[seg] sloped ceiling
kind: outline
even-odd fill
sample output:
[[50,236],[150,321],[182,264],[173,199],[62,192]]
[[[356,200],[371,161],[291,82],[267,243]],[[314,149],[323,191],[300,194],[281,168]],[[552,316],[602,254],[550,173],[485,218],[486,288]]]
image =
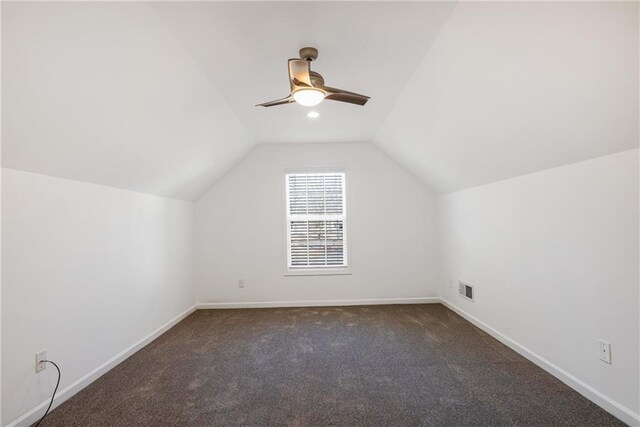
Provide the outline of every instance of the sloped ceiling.
[[[280,2],[218,3],[196,2],[140,3],[2,2],[2,166],[188,200],[196,199],[257,143],[372,141],[438,191],[453,191],[638,146],[638,3],[484,3]],[[313,65],[330,85],[371,95],[372,99],[364,108],[326,101],[315,108],[322,114],[318,120],[306,119],[306,109],[296,104],[265,109],[253,105],[288,94],[286,60],[307,44],[318,47],[321,55]]]
[[509,2],[491,3],[471,2],[458,5],[408,82],[375,140],[384,150],[438,192],[449,192],[513,177],[637,147],[639,139],[638,3],[577,3],[563,2],[521,3]]
[[2,166],[165,196],[186,199],[195,199],[252,148],[254,140],[206,74],[183,48],[149,4],[137,3],[5,3],[2,7]]

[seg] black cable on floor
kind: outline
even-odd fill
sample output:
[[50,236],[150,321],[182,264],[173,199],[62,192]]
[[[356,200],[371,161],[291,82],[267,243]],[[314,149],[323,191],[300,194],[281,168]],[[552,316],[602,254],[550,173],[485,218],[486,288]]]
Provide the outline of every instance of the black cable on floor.
[[55,362],[48,360],[43,360],[43,363],[50,363],[55,366],[58,372],[58,377],[56,385],[48,407],[45,413],[35,425],[35,427],[39,426],[40,424],[47,415],[49,412],[53,402],[60,383],[61,376],[61,372],[58,366]]

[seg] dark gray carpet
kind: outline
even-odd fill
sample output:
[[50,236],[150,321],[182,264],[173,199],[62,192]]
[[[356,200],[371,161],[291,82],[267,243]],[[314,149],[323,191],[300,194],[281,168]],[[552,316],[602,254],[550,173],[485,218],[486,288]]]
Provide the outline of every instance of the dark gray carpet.
[[533,426],[571,425],[576,426],[624,425],[616,419],[553,377],[440,304],[351,307],[224,310],[199,310],[53,411],[42,426],[149,426],[268,425],[317,426],[321,425],[470,426],[524,425]]

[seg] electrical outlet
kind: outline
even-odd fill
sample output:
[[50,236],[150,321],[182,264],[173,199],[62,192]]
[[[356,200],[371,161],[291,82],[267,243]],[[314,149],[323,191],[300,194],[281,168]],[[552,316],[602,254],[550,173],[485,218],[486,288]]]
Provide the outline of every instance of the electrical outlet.
[[243,279],[238,279],[237,284],[238,284],[238,288],[244,288],[245,286],[245,280]]
[[45,360],[47,359],[47,354],[46,349],[35,354],[35,371],[36,373],[40,372],[45,369],[46,369],[46,364]]
[[598,341],[599,345],[599,348],[600,360],[606,363],[610,364],[612,363],[611,358],[611,346],[608,342],[601,340]]

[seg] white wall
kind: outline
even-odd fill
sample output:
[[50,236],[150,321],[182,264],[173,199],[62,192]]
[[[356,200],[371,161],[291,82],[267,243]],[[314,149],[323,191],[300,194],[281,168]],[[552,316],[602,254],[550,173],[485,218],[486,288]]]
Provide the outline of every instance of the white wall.
[[[394,162],[372,143],[337,143],[333,144],[279,144],[259,146],[228,174],[196,202],[196,242],[197,300],[204,303],[296,301],[328,301],[439,296],[434,280],[434,265],[435,243],[434,234],[435,197],[431,191]],[[340,167],[346,170],[349,255],[353,275],[327,276],[284,276],[285,260],[285,223],[284,170],[305,167]],[[235,282],[240,278],[246,279],[246,287],[240,290]]]
[[[481,321],[582,381],[637,415],[639,411],[639,261],[638,153],[637,149],[438,197],[438,214],[442,244],[442,270],[439,280],[444,298]],[[475,302],[469,302],[455,293],[456,289],[448,286],[450,280],[465,280],[475,285]],[[613,364],[607,365],[599,360],[597,339],[603,339],[611,343]]]
[[191,307],[195,302],[191,277],[191,263],[193,244],[193,204],[129,191],[3,168],[2,173],[2,352],[2,425],[10,422],[48,399],[55,385],[56,371],[51,366],[37,376],[34,372],[34,353],[46,348],[49,357],[58,363],[63,372],[61,390],[77,380]]

